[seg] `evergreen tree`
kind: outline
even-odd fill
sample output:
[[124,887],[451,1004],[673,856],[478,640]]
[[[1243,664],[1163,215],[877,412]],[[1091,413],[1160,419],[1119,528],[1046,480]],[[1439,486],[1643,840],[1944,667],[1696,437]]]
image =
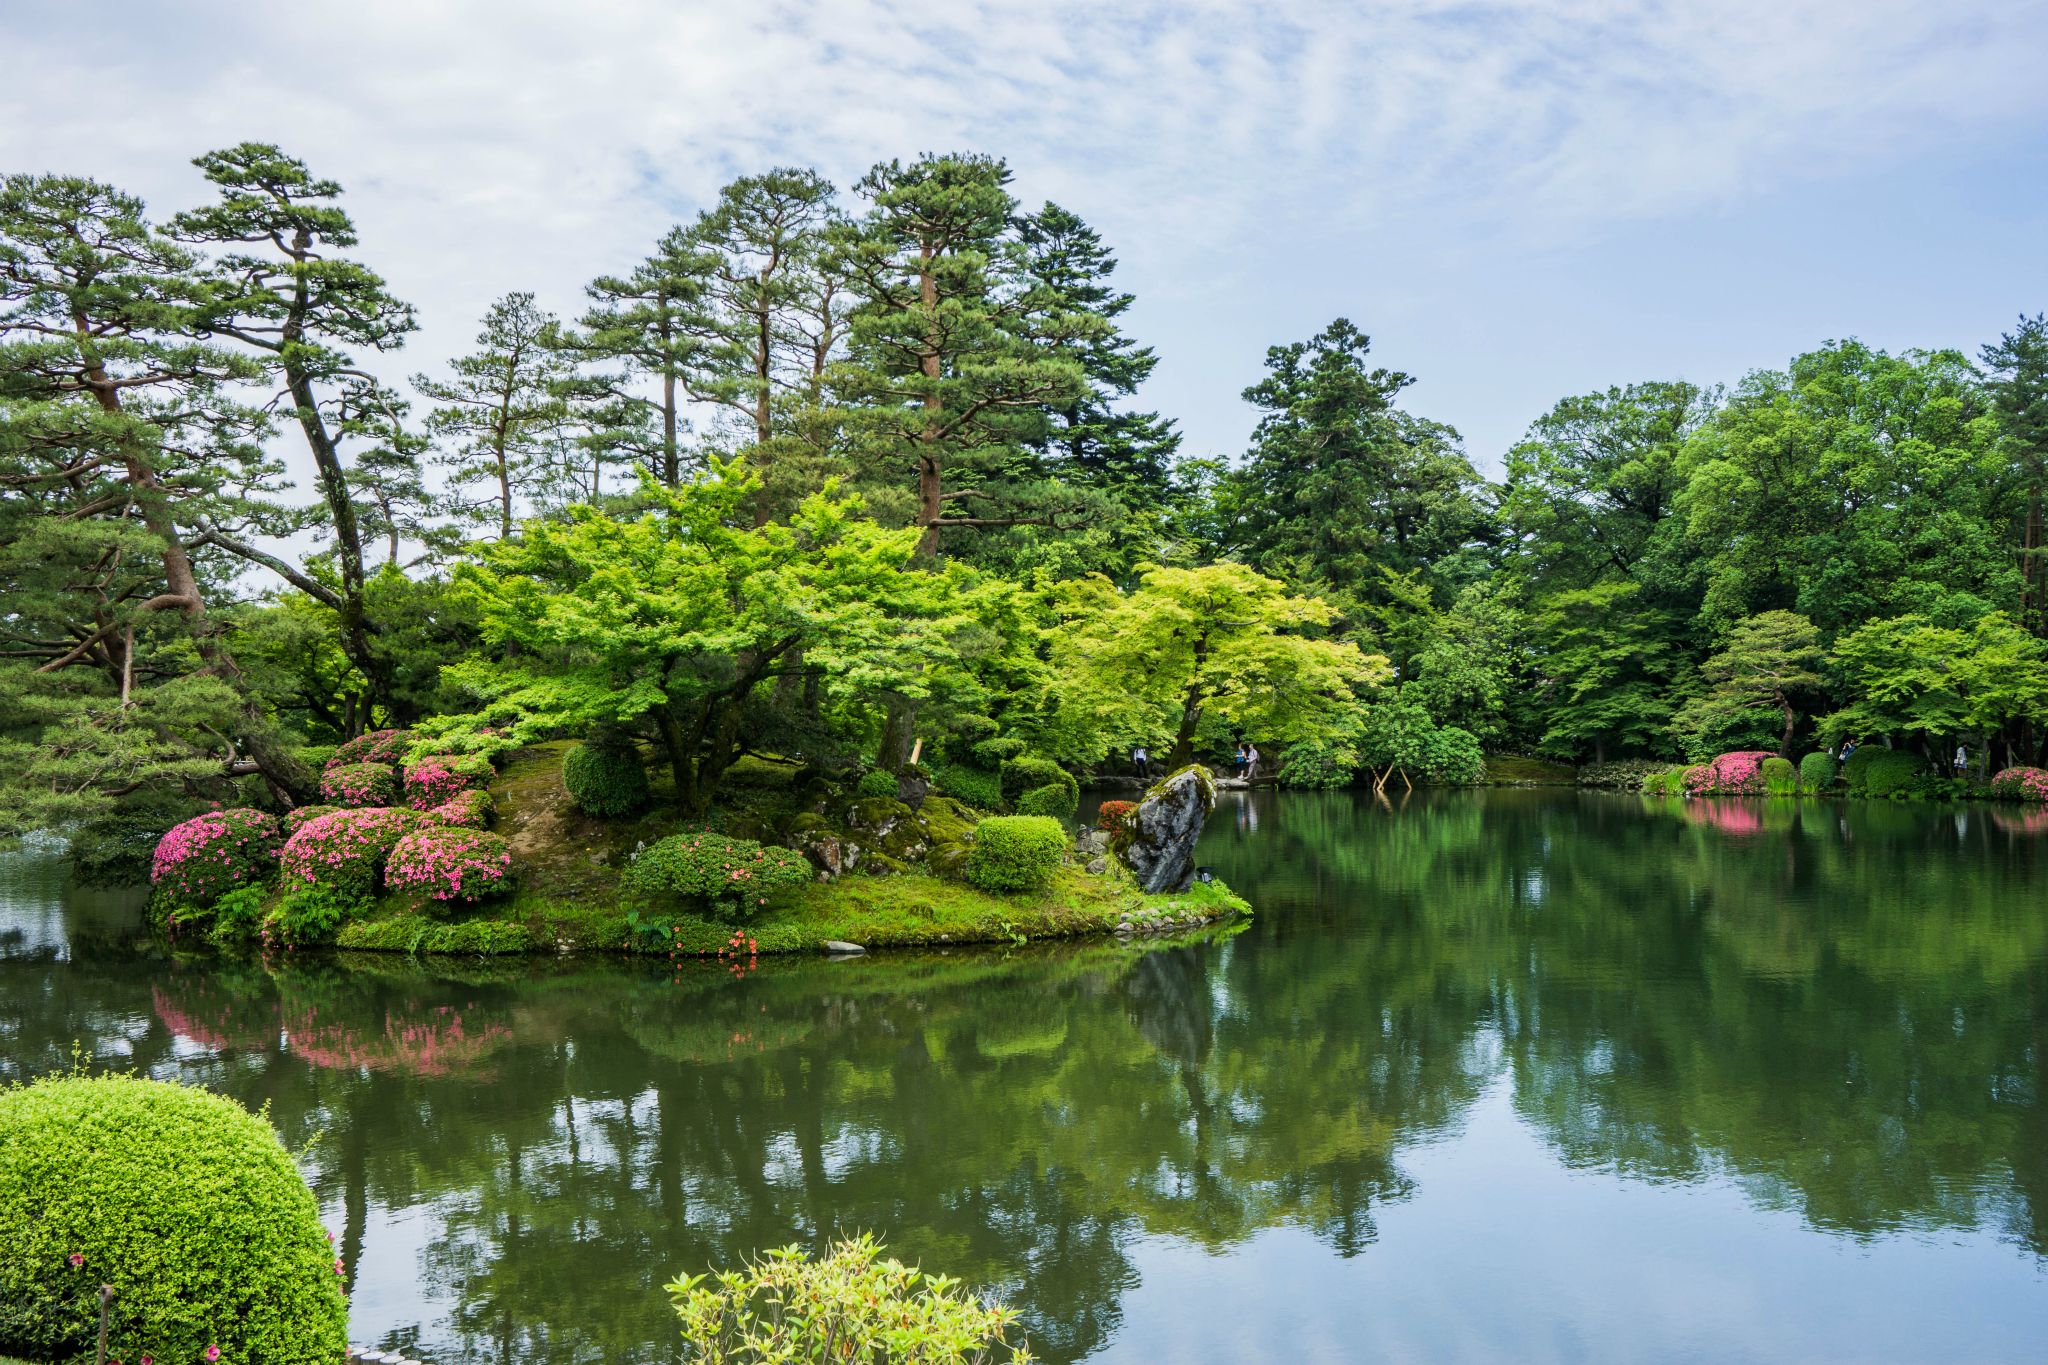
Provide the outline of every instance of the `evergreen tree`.
[[[677,486],[686,475],[682,446],[684,379],[706,344],[692,324],[705,287],[706,261],[682,228],[666,233],[651,255],[626,276],[601,276],[585,288],[592,302],[576,332],[563,334],[563,344],[582,360],[618,365],[618,371],[585,378],[583,392],[609,401],[600,419],[589,425],[599,450],[640,458],[667,486]],[[650,398],[640,386],[652,382],[656,395]]]
[[2043,508],[2044,485],[2048,485],[2048,316],[2021,317],[2017,328],[1981,350],[1980,361],[1991,377],[1989,387],[1993,406],[2000,419],[2000,447],[2006,458],[2007,495],[2016,505],[2018,558],[2023,582],[2016,619],[2038,634],[2048,635],[2048,563],[2048,543],[2044,543]]

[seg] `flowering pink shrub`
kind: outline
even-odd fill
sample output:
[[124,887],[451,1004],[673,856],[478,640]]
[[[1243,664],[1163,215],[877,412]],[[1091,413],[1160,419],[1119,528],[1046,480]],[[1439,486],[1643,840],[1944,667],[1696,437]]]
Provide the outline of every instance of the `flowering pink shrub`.
[[407,805],[417,810],[430,810],[443,804],[461,792],[487,786],[494,772],[488,759],[472,755],[433,755],[421,759],[406,768],[404,783]]
[[476,901],[504,891],[511,886],[511,852],[505,840],[490,833],[450,826],[423,826],[404,836],[392,850],[386,869],[387,884],[394,890],[422,891],[437,901]]
[[321,784],[322,797],[329,804],[346,807],[377,807],[392,805],[398,793],[398,771],[389,764],[359,763],[345,766],[330,766],[323,774]]
[[254,809],[237,808],[207,813],[173,827],[159,841],[152,860],[151,881],[180,905],[207,905],[229,890],[262,882],[268,877],[282,834],[277,819]]
[[412,737],[409,731],[398,729],[389,729],[369,732],[339,745],[325,766],[330,769],[364,763],[373,763],[396,766],[401,764]]
[[1767,789],[1762,764],[1776,755],[1768,751],[1735,751],[1719,755],[1708,764],[1688,768],[1685,781],[1688,791],[1696,795],[1711,792],[1724,795],[1739,794],[1762,794]]
[[396,844],[428,818],[419,813],[391,806],[340,810],[308,821],[285,843],[279,861],[287,884],[316,885],[346,894],[367,896],[375,893],[387,859]]
[[477,829],[489,827],[495,812],[494,800],[488,791],[472,789],[459,793],[427,813],[446,825]]
[[281,817],[284,837],[288,838],[309,821],[320,816],[333,813],[342,808],[334,805],[317,804],[298,807]]
[[2004,768],[1991,779],[1991,789],[1994,795],[2003,799],[2041,801],[2048,801],[2048,770],[2026,766]]

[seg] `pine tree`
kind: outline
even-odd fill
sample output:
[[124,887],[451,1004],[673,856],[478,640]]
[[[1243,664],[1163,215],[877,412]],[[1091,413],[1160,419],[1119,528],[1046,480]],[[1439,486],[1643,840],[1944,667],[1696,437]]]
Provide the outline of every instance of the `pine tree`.
[[1979,359],[1991,376],[1989,387],[2001,427],[2001,446],[2010,461],[2010,481],[2016,509],[2018,552],[2024,582],[2018,615],[2020,623],[2039,634],[2048,635],[2048,569],[2048,543],[2044,543],[2043,509],[2044,485],[2048,485],[2048,316],[2021,317],[2016,330],[2002,335],[1999,343],[1983,347]]
[[[563,344],[582,361],[617,364],[617,372],[584,377],[580,390],[586,398],[605,400],[586,410],[599,415],[586,426],[600,452],[640,457],[667,486],[677,486],[686,475],[682,446],[684,382],[707,345],[694,322],[705,287],[706,259],[681,228],[666,233],[652,254],[626,276],[601,276],[585,288],[592,302],[575,332],[563,334]],[[651,382],[658,392],[651,399],[640,386]]]

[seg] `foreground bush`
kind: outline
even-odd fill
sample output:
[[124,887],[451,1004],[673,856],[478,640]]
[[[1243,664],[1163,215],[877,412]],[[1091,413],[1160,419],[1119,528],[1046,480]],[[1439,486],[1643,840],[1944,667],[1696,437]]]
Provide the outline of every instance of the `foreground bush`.
[[307,821],[285,844],[278,860],[287,883],[319,886],[348,896],[367,897],[377,893],[387,858],[400,839],[428,818],[402,808],[380,807],[342,810]]
[[321,778],[321,796],[326,803],[342,807],[379,807],[393,804],[399,793],[399,774],[397,768],[387,764],[359,763],[329,767]]
[[1765,792],[1774,795],[1795,795],[1799,789],[1799,771],[1791,761],[1775,755],[1762,760],[1761,775]]
[[321,816],[333,813],[343,808],[335,805],[315,804],[295,808],[280,817],[284,837],[288,839],[307,823]]
[[39,1360],[93,1360],[98,1327],[98,1286],[112,1284],[108,1358],[183,1363],[218,1359],[228,1365],[332,1365],[345,1351],[346,1314],[334,1250],[322,1230],[314,1199],[270,1126],[229,1100],[198,1090],[122,1076],[58,1078],[0,1092],[0,1350]]
[[151,883],[175,905],[207,906],[226,891],[268,880],[283,832],[277,820],[258,810],[238,808],[204,814],[175,826],[161,836],[151,860]]
[[512,854],[504,838],[477,830],[432,824],[413,830],[398,841],[386,861],[385,884],[393,890],[423,892],[436,901],[475,902],[509,890],[512,883]]
[[975,827],[973,844],[962,871],[967,881],[983,890],[998,892],[1041,890],[1050,885],[1060,865],[1068,843],[1066,832],[1057,820],[1041,816],[1022,815],[984,819]]
[[373,763],[396,767],[402,764],[412,736],[408,730],[389,729],[365,733],[336,747],[325,766],[333,768],[363,763]]
[[477,829],[488,828],[495,814],[495,802],[488,791],[473,789],[461,792],[427,813],[447,825]]
[[702,831],[670,836],[641,851],[625,871],[624,880],[629,888],[649,895],[675,895],[702,899],[715,914],[729,918],[757,911],[773,894],[809,883],[814,873],[806,857],[790,849],[763,845],[755,841]]
[[795,1245],[770,1251],[739,1270],[681,1277],[665,1286],[678,1315],[688,1358],[742,1365],[833,1360],[916,1365],[975,1365],[1008,1361],[1023,1365],[1033,1359],[1023,1341],[1010,1339],[1018,1317],[1013,1310],[984,1302],[948,1276],[930,1276],[883,1255],[883,1248],[867,1235],[838,1242],[818,1261]]
[[404,777],[405,804],[416,810],[430,810],[469,790],[487,787],[495,771],[488,759],[477,755],[431,755],[407,766]]
[[1826,790],[1833,785],[1837,772],[1837,763],[1832,755],[1824,751],[1817,751],[1803,756],[1799,764],[1799,781],[1801,790],[1810,793],[1818,793]]
[[1992,777],[1990,786],[1993,795],[2003,799],[2014,800],[2048,801],[2048,770],[2026,766],[2004,768]]
[[895,774],[885,769],[877,768],[864,773],[857,783],[856,794],[863,798],[883,798],[896,799],[899,791],[899,782]]
[[643,809],[651,797],[645,768],[637,750],[628,744],[593,742],[577,745],[568,752],[563,765],[564,783],[573,803],[586,814],[605,819],[620,818]]

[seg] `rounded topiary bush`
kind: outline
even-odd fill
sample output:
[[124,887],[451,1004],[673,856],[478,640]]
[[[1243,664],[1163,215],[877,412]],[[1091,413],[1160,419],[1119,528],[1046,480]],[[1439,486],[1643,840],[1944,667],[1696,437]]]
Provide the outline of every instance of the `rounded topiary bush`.
[[409,731],[398,729],[385,729],[366,733],[338,746],[326,762],[327,769],[363,763],[373,763],[396,767],[402,764],[412,737]]
[[[1863,770],[1862,795],[1874,798],[1900,797],[1913,794],[1930,774],[1926,764],[1916,755],[1902,750],[1880,750]],[[1860,750],[1852,758],[1862,756]]]
[[1701,794],[1712,790],[1714,771],[1708,764],[1695,764],[1686,767],[1680,771],[1679,783],[1681,794]]
[[385,883],[392,890],[422,892],[437,901],[475,902],[509,890],[512,884],[512,856],[508,843],[498,835],[447,825],[431,825],[417,828],[397,841],[386,862]]
[[1021,815],[1039,815],[1061,820],[1073,819],[1078,809],[1078,789],[1060,784],[1050,784],[1025,791],[1015,802],[1017,812]]
[[978,766],[991,770],[998,769],[1005,761],[1023,754],[1026,746],[1023,740],[1012,737],[994,737],[977,743],[971,747],[970,752]]
[[1832,755],[1824,751],[1817,751],[1803,756],[1799,763],[1798,774],[1801,791],[1812,793],[1824,791],[1833,785],[1837,771],[1837,763]]
[[1733,751],[1718,755],[1704,767],[1707,773],[1705,781],[1696,785],[1688,769],[1687,788],[1695,792],[1729,795],[1762,793],[1767,789],[1763,768],[1766,761],[1776,756],[1766,751]]
[[606,819],[627,816],[645,807],[650,797],[646,771],[637,749],[628,744],[592,742],[575,746],[565,757],[563,769],[564,783],[575,806],[586,814]]
[[2027,766],[2016,766],[2003,769],[1991,778],[1992,795],[2009,800],[2048,801],[2048,770]]
[[459,793],[427,813],[447,825],[476,829],[488,828],[495,816],[495,802],[488,791],[473,789]]
[[1289,788],[1332,789],[1346,786],[1355,779],[1358,766],[1356,755],[1350,746],[1338,741],[1312,736],[1289,745],[1281,759],[1277,775],[1278,781]]
[[173,905],[206,906],[229,890],[267,880],[273,869],[273,861],[283,835],[278,820],[262,812],[243,807],[207,813],[172,827],[158,842],[151,863],[151,882]]
[[317,886],[345,895],[367,897],[377,892],[387,857],[400,840],[428,818],[419,813],[400,808],[382,807],[341,810],[306,822],[285,844],[278,860],[287,883]]
[[321,816],[333,813],[343,808],[333,805],[315,804],[295,808],[281,817],[281,823],[284,837],[288,839],[308,822]]
[[346,1348],[346,1311],[334,1248],[322,1229],[314,1198],[269,1125],[228,1099],[194,1089],[124,1076],[64,1077],[0,1091],[0,1351],[49,1361],[94,1359],[100,1284],[113,1285],[108,1338],[110,1360],[332,1365]]
[[895,774],[886,769],[877,768],[867,772],[859,779],[856,789],[857,795],[864,798],[884,797],[895,800],[899,790],[899,780]]
[[1877,759],[1879,755],[1891,751],[1872,745],[1858,747],[1840,765],[1840,776],[1847,794],[1859,796],[1865,794],[1865,784],[1869,768]]
[[359,763],[329,767],[321,777],[321,794],[324,801],[335,806],[352,808],[389,806],[396,801],[399,791],[399,769],[387,764]]
[[1799,788],[1799,771],[1790,760],[1775,755],[1763,760],[1760,770],[1765,793],[1776,795],[1796,794]]
[[973,843],[963,870],[966,880],[985,891],[1000,892],[1041,890],[1052,883],[1068,845],[1067,833],[1057,820],[1043,816],[1019,815],[982,820],[975,828]]
[[956,764],[939,764],[934,769],[935,787],[941,794],[960,799],[980,810],[993,810],[1001,805],[1001,789],[997,774]]
[[430,810],[443,804],[462,792],[488,786],[495,772],[489,760],[481,755],[452,755],[442,754],[425,757],[406,767],[404,777],[405,803],[414,810]]
[[623,879],[629,888],[650,895],[674,895],[700,899],[714,912],[726,916],[751,914],[776,893],[811,882],[814,872],[807,858],[793,850],[699,830],[665,838],[641,851],[627,868]]
[[1003,799],[1013,805],[1028,791],[1050,785],[1071,788],[1078,805],[1078,782],[1053,760],[1036,756],[1026,755],[1004,761],[1000,770],[1000,788]]

